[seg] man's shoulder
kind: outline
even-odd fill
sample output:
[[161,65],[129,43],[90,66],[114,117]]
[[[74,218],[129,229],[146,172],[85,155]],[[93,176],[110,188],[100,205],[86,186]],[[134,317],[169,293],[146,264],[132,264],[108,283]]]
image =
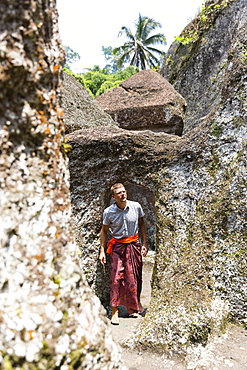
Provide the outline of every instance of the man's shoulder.
[[111,213],[116,211],[116,204],[114,203],[112,204],[106,208],[105,207],[104,213]]
[[140,203],[135,201],[128,200],[128,205],[136,208],[141,207]]

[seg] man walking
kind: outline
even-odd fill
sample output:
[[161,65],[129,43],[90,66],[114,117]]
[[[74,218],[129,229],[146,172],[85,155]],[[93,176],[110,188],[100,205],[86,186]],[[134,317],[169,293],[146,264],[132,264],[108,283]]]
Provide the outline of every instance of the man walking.
[[[103,222],[100,234],[100,252],[99,259],[103,266],[106,262],[106,258],[105,251],[111,255],[110,284],[110,303],[112,307],[112,317],[111,322],[114,326],[119,324],[118,311],[118,306],[123,304],[128,310],[129,314],[136,312],[142,313],[144,309],[141,304],[140,297],[142,286],[142,256],[146,256],[148,251],[145,222],[143,218],[145,214],[142,209],[141,205],[137,202],[127,200],[127,193],[122,183],[116,183],[111,188],[112,197],[115,201],[112,205],[106,208],[103,214]],[[112,239],[107,243],[108,229],[112,233]],[[139,241],[139,234],[141,238],[142,246]]]

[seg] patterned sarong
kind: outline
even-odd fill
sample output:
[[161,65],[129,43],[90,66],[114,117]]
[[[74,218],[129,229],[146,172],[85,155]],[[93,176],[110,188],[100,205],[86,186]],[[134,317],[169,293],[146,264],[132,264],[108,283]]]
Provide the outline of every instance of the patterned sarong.
[[121,305],[125,306],[127,309],[136,310],[138,311],[141,291],[142,287],[142,263],[141,246],[138,240],[130,243],[122,243],[116,242],[114,245],[111,257],[111,272],[110,276],[111,280],[110,287],[110,304],[115,307]]

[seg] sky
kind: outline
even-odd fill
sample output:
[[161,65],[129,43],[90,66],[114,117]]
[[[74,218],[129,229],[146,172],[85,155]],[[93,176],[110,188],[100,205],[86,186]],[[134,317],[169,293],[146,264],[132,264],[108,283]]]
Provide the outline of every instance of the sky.
[[[80,55],[80,60],[71,67],[74,73],[82,73],[88,68],[93,68],[94,65],[99,65],[102,69],[106,64],[102,50],[102,46],[106,47],[110,46],[114,47],[121,46],[127,40],[123,37],[117,37],[122,26],[127,26],[134,34],[135,30],[134,25],[140,14],[153,19],[161,24],[163,28],[157,28],[154,33],[163,33],[167,40],[167,45],[161,49],[167,51],[175,36],[178,36],[191,19],[193,19],[204,3],[204,0],[128,0],[120,1],[110,0],[57,0],[57,5],[59,16],[58,20],[60,37],[64,46],[68,46]],[[158,44],[157,48],[162,48]]]

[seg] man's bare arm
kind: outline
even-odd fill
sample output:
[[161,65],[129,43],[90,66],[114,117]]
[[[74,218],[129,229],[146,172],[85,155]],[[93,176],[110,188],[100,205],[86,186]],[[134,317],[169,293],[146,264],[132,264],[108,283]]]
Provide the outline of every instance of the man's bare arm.
[[143,247],[142,248],[142,255],[145,256],[147,255],[148,251],[148,246],[146,232],[146,227],[145,222],[143,217],[141,217],[138,219],[139,231]]
[[100,250],[99,259],[102,265],[104,265],[106,262],[106,257],[105,250],[107,246],[107,237],[109,226],[107,225],[102,225],[102,227],[100,233]]

